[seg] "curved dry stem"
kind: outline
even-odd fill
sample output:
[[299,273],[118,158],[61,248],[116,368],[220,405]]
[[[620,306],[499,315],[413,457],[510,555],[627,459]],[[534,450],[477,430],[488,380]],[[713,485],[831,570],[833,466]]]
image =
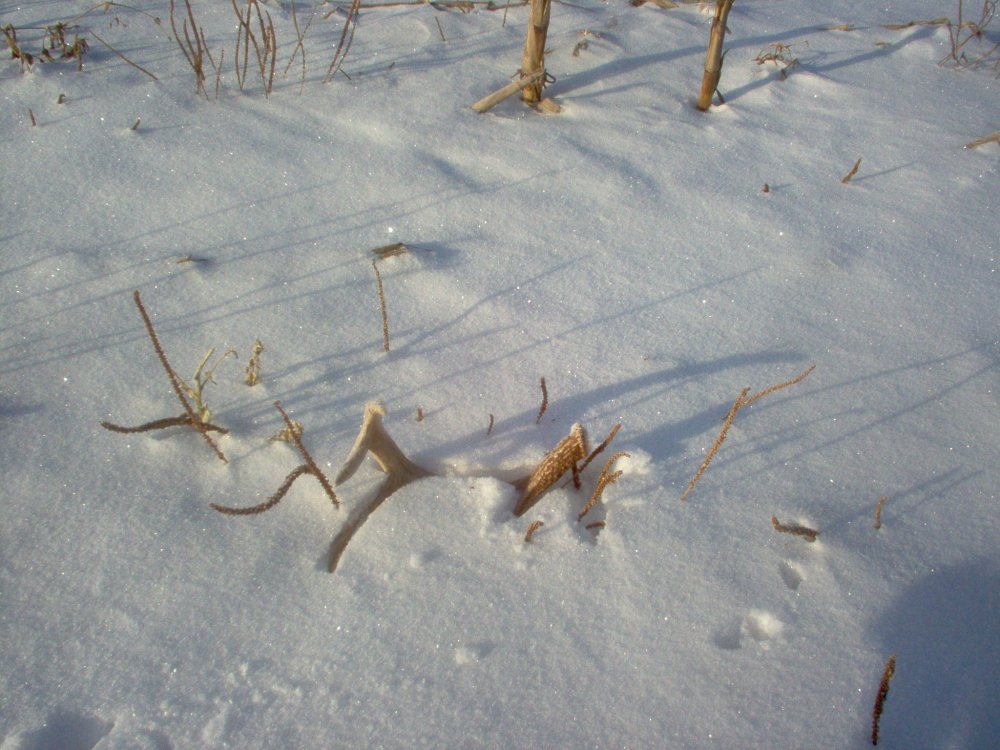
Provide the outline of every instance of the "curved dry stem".
[[[106,421],[99,423],[102,427],[110,431],[127,434],[146,432],[178,426],[193,426],[190,418],[187,414],[176,417],[163,418],[132,427],[119,425]],[[201,422],[204,429],[228,435],[228,429],[211,423]]]
[[229,515],[250,515],[262,513],[277,505],[287,493],[296,479],[306,473],[311,473],[309,466],[304,464],[291,471],[278,490],[263,503],[258,505],[244,508],[238,508],[219,505],[211,502],[209,506],[218,512]]

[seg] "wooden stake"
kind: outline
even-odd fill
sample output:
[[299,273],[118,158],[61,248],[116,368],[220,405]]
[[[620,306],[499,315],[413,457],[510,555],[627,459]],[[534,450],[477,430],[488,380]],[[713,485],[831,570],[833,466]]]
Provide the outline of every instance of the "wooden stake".
[[717,8],[712,22],[704,69],[704,73],[700,93],[696,106],[701,111],[707,111],[711,105],[712,97],[716,92],[721,75],[723,60],[723,48],[728,16],[732,7],[734,0],[717,0]]

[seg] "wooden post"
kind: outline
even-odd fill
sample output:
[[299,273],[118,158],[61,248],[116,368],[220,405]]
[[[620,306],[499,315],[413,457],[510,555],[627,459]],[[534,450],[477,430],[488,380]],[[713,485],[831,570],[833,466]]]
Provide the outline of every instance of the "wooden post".
[[696,106],[700,111],[707,111],[718,86],[721,75],[723,59],[723,46],[728,16],[733,4],[734,0],[716,0],[717,4],[716,12],[711,26],[710,37],[708,45],[700,94]]
[[523,57],[520,72],[522,78],[532,78],[536,76],[540,76],[538,81],[527,86],[522,90],[522,100],[527,103],[537,103],[541,101],[544,84],[544,53],[550,14],[551,0],[531,0],[531,5]]

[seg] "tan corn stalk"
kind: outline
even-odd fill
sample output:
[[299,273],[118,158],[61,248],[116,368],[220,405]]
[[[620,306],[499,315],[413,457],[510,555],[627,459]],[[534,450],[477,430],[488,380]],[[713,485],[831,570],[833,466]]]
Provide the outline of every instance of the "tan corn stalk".
[[704,73],[699,97],[696,106],[700,111],[707,111],[718,86],[721,75],[723,60],[723,49],[727,20],[734,0],[717,0],[717,5],[715,15],[712,22],[704,69]]

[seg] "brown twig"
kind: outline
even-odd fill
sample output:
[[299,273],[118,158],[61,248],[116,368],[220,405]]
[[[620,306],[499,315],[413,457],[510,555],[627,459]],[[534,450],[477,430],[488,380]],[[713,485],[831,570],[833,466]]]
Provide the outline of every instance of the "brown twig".
[[797,384],[803,380],[815,369],[815,365],[812,365],[795,377],[787,381],[766,388],[751,396],[743,401],[741,408],[750,404],[764,396],[769,395],[777,391],[793,385]]
[[594,458],[606,449],[614,439],[621,427],[621,423],[617,423],[610,431],[604,440],[592,451],[588,455],[579,467],[579,471],[582,472]]
[[542,396],[540,408],[536,418],[536,425],[540,423],[542,418],[548,407],[548,395],[546,383],[544,376],[542,376],[540,380],[540,385]]
[[302,464],[288,474],[281,486],[264,503],[254,506],[242,508],[229,507],[211,503],[209,507],[221,513],[229,515],[250,515],[262,513],[277,505],[286,494],[296,479],[306,473],[311,473],[308,465]]
[[888,496],[883,495],[878,498],[878,500],[875,512],[873,525],[876,530],[881,529],[881,515],[885,504],[888,499]]
[[750,404],[764,396],[769,395],[779,390],[801,382],[816,368],[812,365],[794,378],[764,389],[749,397],[746,396],[750,389],[745,387],[734,402],[718,436],[695,475],[681,496],[681,502],[686,499],[708,467],[725,438],[728,431],[739,409]]
[[851,180],[857,173],[859,169],[862,159],[859,158],[853,166],[852,169],[840,180],[844,184],[848,184]]
[[622,470],[612,472],[611,468],[618,459],[624,457],[629,457],[630,454],[623,452],[619,452],[612,455],[603,468],[592,496],[578,515],[578,523],[587,514],[600,499],[606,486],[616,482],[623,473]]
[[100,43],[127,63],[155,81],[159,80],[157,76],[131,60],[122,53],[113,47],[91,30],[89,33]]
[[774,529],[779,532],[803,537],[809,542],[815,542],[820,532],[819,531],[805,526],[789,524],[781,524],[775,516],[772,516],[771,522]]
[[[155,420],[132,427],[118,425],[104,420],[100,423],[102,427],[110,431],[127,434],[151,431],[178,426],[193,426],[190,418],[187,414],[179,416]],[[218,432],[222,434],[228,434],[228,429],[206,422],[201,422],[206,430]]]
[[889,684],[894,675],[896,659],[896,654],[890,656],[885,665],[873,709],[873,715],[871,737],[872,745],[877,745],[879,738],[879,723],[884,709],[884,705],[889,689]]
[[340,504],[328,479],[319,468],[302,442],[301,437],[301,430],[296,430],[295,425],[282,407],[279,401],[275,401],[274,405],[281,415],[285,423],[291,441],[304,460],[309,472],[316,477],[334,506],[339,507]]
[[489,420],[488,427],[486,433],[487,437],[491,435],[494,425],[494,416],[491,412],[489,415]]
[[524,541],[528,543],[532,542],[535,532],[544,525],[544,522],[540,520],[534,520],[529,526],[524,537]]
[[742,400],[749,391],[749,388],[744,388],[734,402],[726,418],[719,434],[699,468],[679,500],[683,502],[693,490],[697,483],[708,467],[726,437],[728,431],[732,424],[737,412],[742,405]]
[[967,149],[971,149],[994,142],[1000,142],[1000,131],[995,132],[966,144],[963,148]]
[[151,320],[142,302],[140,293],[137,289],[134,293],[134,301],[142,317],[148,335],[155,351],[167,375],[173,389],[189,418],[191,424],[202,436],[215,453],[225,464],[229,461],[208,434],[206,425],[193,409],[184,392],[183,383],[170,364],[156,334]]
[[386,303],[382,278],[375,260],[372,260],[372,266],[375,274],[377,291],[380,307],[382,321],[383,341],[383,348],[386,353],[390,352],[389,331]]
[[343,29],[333,58],[322,83],[328,83],[340,69],[349,51],[356,28],[361,5],[359,0],[353,0],[349,8]]

